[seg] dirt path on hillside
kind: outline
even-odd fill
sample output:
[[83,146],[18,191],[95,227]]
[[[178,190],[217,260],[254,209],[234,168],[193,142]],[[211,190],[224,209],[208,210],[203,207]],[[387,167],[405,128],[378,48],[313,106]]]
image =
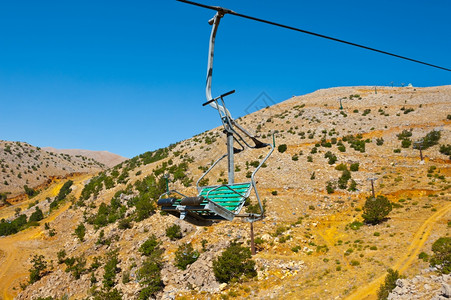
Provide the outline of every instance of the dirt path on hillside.
[[[451,202],[436,212],[423,223],[416,232],[410,245],[406,251],[404,256],[395,263],[392,267],[394,270],[398,270],[401,274],[411,265],[414,260],[418,259],[418,255],[423,247],[424,244],[427,240],[436,222],[437,222],[447,213],[451,211]],[[349,300],[376,299],[376,295],[379,287],[384,281],[386,274],[384,274],[366,285],[357,290],[346,299]]]
[[[48,258],[48,252],[54,253],[52,240],[56,238],[50,238],[45,235],[43,231],[43,224],[52,222],[70,207],[72,203],[67,202],[49,216],[41,221],[41,226],[29,228],[16,234],[0,238],[0,299],[7,300],[12,299],[20,292],[19,283],[25,283],[28,279],[29,269],[31,266],[28,262],[31,256],[37,254],[41,254]],[[82,190],[83,182],[91,176],[84,175],[77,178],[73,178],[75,190],[75,197],[78,198]],[[59,182],[50,188],[48,192],[56,195],[64,182]]]

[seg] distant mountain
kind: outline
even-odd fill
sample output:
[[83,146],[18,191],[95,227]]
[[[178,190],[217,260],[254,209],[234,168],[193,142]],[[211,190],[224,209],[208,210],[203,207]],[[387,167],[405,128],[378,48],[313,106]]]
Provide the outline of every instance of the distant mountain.
[[43,147],[42,149],[49,152],[68,154],[74,156],[80,155],[89,158],[91,158],[103,164],[108,167],[113,167],[122,162],[128,159],[122,156],[106,151],[96,151],[77,149],[56,149],[52,147]]
[[79,154],[71,155],[72,154],[59,153],[55,151],[47,151],[24,142],[13,142],[0,140],[0,193],[8,193],[8,198],[24,193],[24,186],[26,185],[30,188],[35,188],[48,182],[54,177],[60,177],[75,173],[96,173],[107,168],[107,166],[93,158]]

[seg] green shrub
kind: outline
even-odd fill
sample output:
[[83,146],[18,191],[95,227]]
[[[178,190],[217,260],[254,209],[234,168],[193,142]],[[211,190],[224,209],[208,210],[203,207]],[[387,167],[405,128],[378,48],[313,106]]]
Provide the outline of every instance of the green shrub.
[[351,260],[350,264],[353,266],[357,266],[360,265],[360,262],[356,260]]
[[243,277],[250,278],[254,277],[258,274],[255,269],[255,262],[251,258],[251,254],[250,249],[241,246],[240,244],[233,242],[224,251],[217,259],[213,261],[213,269],[216,279],[220,282],[227,283],[231,281],[238,281]]
[[382,138],[376,138],[376,145],[378,146],[382,146],[384,143],[384,139]]
[[272,236],[276,237],[282,235],[288,228],[284,226],[280,226],[276,229],[275,233],[272,234]]
[[[125,206],[121,204],[120,199],[120,194],[123,192],[118,193],[110,200],[110,205],[103,203],[99,206],[97,213],[93,215],[88,218],[88,223],[93,224],[96,229],[103,227],[111,223],[115,223],[118,219],[122,219],[125,214],[126,208]],[[139,214],[139,210],[137,208],[135,213]],[[149,199],[146,201],[150,203]],[[134,203],[136,207],[136,205],[138,204]]]
[[355,172],[359,170],[359,164],[358,162],[356,163],[352,163],[350,166],[350,171]]
[[334,164],[337,160],[337,158],[332,152],[328,151],[327,151],[324,156],[326,158],[328,158],[328,162],[330,165]]
[[363,225],[364,224],[358,221],[355,221],[351,223],[350,222],[349,226],[352,230],[356,230],[360,229],[361,225],[362,227]]
[[378,291],[378,300],[384,300],[388,298],[388,296],[392,290],[396,287],[396,282],[400,277],[398,271],[395,271],[391,269],[388,269],[388,273],[386,277],[385,278],[385,282],[380,287]]
[[118,225],[118,229],[120,229],[125,230],[123,229],[128,229],[132,228],[132,227],[131,219],[129,218],[125,218],[120,220]]
[[414,145],[414,149],[418,149],[420,145],[423,150],[428,149],[428,148],[438,144],[439,139],[440,141],[441,136],[441,132],[439,131],[434,130],[428,133],[421,139],[420,138],[421,143],[420,144],[416,144]]
[[86,259],[82,256],[75,258],[75,262],[71,266],[66,269],[66,272],[71,272],[75,279],[80,279],[81,275],[88,270],[85,268],[86,264]]
[[355,180],[351,179],[348,189],[348,191],[357,191],[357,182],[356,184]]
[[80,223],[75,230],[75,234],[79,239],[82,243],[84,241],[84,237],[86,233],[86,228],[84,224],[82,223]]
[[113,250],[106,255],[108,259],[105,264],[104,269],[103,284],[104,288],[108,290],[112,288],[115,284],[116,275],[120,270],[117,265],[119,264],[118,254],[117,250]]
[[[104,289],[97,291],[95,291],[94,296],[95,294],[94,300],[118,300],[122,300],[123,298],[123,293],[115,288],[113,289]],[[93,281],[95,282],[96,280],[94,275],[94,278],[91,277],[91,282]]]
[[383,221],[386,216],[391,212],[392,208],[392,204],[385,196],[378,195],[376,198],[368,197],[363,208],[363,212],[362,216],[366,223],[373,224],[377,224]]
[[66,254],[65,250],[63,249],[59,251],[58,250],[57,256],[59,265],[60,264],[61,264],[65,262]]
[[160,243],[153,234],[140,248],[140,252],[147,257],[143,263],[142,267],[138,270],[137,275],[141,285],[143,286],[142,290],[139,293],[139,299],[148,299],[155,295],[155,293],[159,291],[163,288],[163,284],[161,279],[161,275],[162,263],[161,257],[163,253],[163,249],[159,247],[161,243]]
[[155,235],[152,235],[142,244],[138,251],[141,252],[142,255],[147,256],[152,256],[156,255],[158,256],[163,252],[160,248],[161,242],[158,241]]
[[35,212],[32,213],[29,218],[28,222],[38,222],[44,218],[42,210],[38,207],[36,207]]
[[29,270],[30,274],[29,275],[29,283],[31,284],[38,281],[45,275],[45,271],[47,267],[47,262],[45,261],[45,257],[42,255],[34,255],[31,261],[32,265],[32,266]]
[[199,252],[198,251],[193,249],[191,243],[184,243],[180,245],[175,253],[175,264],[178,268],[185,271],[188,265],[193,263],[197,260],[199,256]]
[[154,203],[144,196],[140,196],[135,203],[136,211],[136,221],[141,221],[148,218],[155,212],[156,208]]
[[412,136],[412,130],[404,130],[399,134],[397,134],[398,140],[403,140],[407,139]]
[[345,141],[349,143],[351,148],[352,148],[356,151],[363,153],[365,152],[365,146],[367,142],[372,142],[369,140],[362,140],[362,135],[359,134],[355,136],[355,137],[351,135],[344,137],[343,136],[343,141]]
[[351,178],[351,174],[349,170],[347,169],[346,169],[342,171],[342,175],[339,177],[338,182],[338,187],[341,189],[346,189],[347,187],[347,183],[350,178]]
[[287,145],[286,144],[282,144],[278,146],[278,150],[280,153],[284,153],[287,149]]
[[24,189],[26,194],[27,194],[29,198],[31,198],[37,195],[40,192],[33,190],[35,189],[30,188],[26,185],[24,185]]
[[429,260],[429,255],[427,253],[423,252],[421,252],[418,256],[419,259],[421,259],[426,262]]
[[182,237],[181,227],[179,225],[175,224],[166,229],[166,236],[173,240],[181,239]]
[[314,171],[311,173],[310,180],[314,180],[316,176],[315,175],[315,171]]
[[342,171],[347,170],[347,166],[344,164],[342,163],[338,165],[335,167],[335,171],[336,170]]
[[66,198],[68,194],[72,191],[71,188],[73,181],[72,180],[68,180],[68,181],[64,183],[59,192],[56,198],[57,201],[61,201]]
[[326,190],[328,194],[330,194],[334,193],[335,189],[334,185],[332,181],[328,181],[326,185]]
[[17,217],[17,218],[10,222],[8,222],[4,219],[3,218],[0,222],[0,236],[5,236],[9,235],[14,234],[25,228],[27,223],[27,219],[26,215],[22,214]]
[[298,253],[301,248],[302,247],[298,245],[292,248],[291,249],[292,252]]
[[451,274],[451,237],[441,237],[433,243],[432,247],[433,255],[430,260],[431,266],[437,266],[442,274]]
[[137,275],[141,285],[144,286],[139,293],[139,299],[151,299],[158,291],[162,290],[164,286],[161,277],[161,258],[157,258],[159,259],[148,257],[143,263],[142,267],[138,270]]
[[404,148],[409,148],[411,146],[412,142],[410,139],[403,139],[401,143],[401,147]]

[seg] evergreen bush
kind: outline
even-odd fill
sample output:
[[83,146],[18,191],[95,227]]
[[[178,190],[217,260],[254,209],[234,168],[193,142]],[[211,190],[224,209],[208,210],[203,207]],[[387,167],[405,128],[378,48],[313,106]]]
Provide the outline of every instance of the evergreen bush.
[[391,202],[384,196],[379,195],[375,198],[371,197],[373,196],[368,197],[365,203],[363,208],[363,212],[362,216],[366,223],[373,224],[377,224],[383,221],[386,216],[391,212],[393,206]]
[[250,249],[240,246],[242,245],[233,241],[224,251],[213,263],[213,269],[215,276],[218,281],[223,283],[227,283],[231,281],[237,281],[244,277],[249,278],[255,277],[257,273],[255,269],[255,262],[251,258],[251,254]]

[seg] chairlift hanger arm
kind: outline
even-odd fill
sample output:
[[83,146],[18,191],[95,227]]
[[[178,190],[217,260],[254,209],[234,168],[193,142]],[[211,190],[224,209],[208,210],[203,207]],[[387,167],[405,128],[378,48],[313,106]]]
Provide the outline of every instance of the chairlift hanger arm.
[[186,0],[177,0],[177,1],[201,7],[208,9],[217,11],[217,14],[221,14],[221,18],[226,13],[240,17],[267,24],[311,35],[331,40],[337,42],[346,44],[379,53],[399,58],[405,60],[421,64],[443,70],[451,72],[451,69],[432,64],[403,56],[389,52],[366,46],[325,35],[282,24],[258,18],[238,13],[228,9],[216,6],[211,6],[198,3]]
[[204,106],[205,106],[213,102],[214,102],[219,99],[232,94],[235,93],[235,90],[231,90],[233,91],[230,91],[219,96],[206,102],[201,105]]

